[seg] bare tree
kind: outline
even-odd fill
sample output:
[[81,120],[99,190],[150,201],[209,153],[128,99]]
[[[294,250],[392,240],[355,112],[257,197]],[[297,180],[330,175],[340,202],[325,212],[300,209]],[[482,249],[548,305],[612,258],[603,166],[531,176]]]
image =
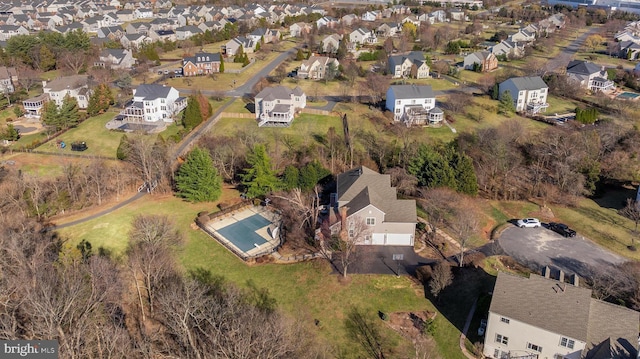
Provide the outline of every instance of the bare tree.
[[429,283],[430,291],[433,296],[437,298],[441,292],[443,290],[453,282],[453,276],[452,272],[451,267],[448,262],[444,261],[439,261],[434,267],[431,278]]
[[43,83],[40,76],[42,72],[34,69],[30,66],[26,65],[20,65],[17,70],[19,74],[18,78],[18,82],[22,88],[24,88],[28,93],[35,85]]
[[126,161],[132,164],[135,172],[138,174],[139,178],[145,182],[152,192],[155,188],[152,184],[160,185],[163,184],[168,184],[168,179],[171,173],[171,161],[169,144],[160,138],[137,136],[129,137],[129,142],[126,148]]
[[455,210],[453,217],[449,219],[449,225],[455,233],[455,238],[458,242],[460,246],[460,251],[458,257],[459,266],[462,267],[464,264],[464,254],[467,248],[467,245],[473,234],[476,233],[479,227],[479,221],[471,203],[470,204],[468,199],[460,202]]
[[339,236],[333,236],[330,247],[339,252],[338,263],[340,264],[342,276],[346,278],[348,274],[348,269],[357,259],[357,248],[358,244],[362,244],[370,234],[371,230],[363,218],[356,216],[347,217],[346,212],[346,207],[341,207],[341,215],[343,218],[343,222]]
[[638,235],[638,225],[640,221],[640,204],[631,198],[627,198],[625,207],[620,210],[620,214],[628,218],[634,222],[635,226],[633,232],[631,245],[633,246],[635,244],[634,237]]
[[73,51],[65,51],[57,56],[58,68],[65,68],[69,70],[74,74],[78,74],[86,64],[88,56],[85,52],[79,51],[71,52]]

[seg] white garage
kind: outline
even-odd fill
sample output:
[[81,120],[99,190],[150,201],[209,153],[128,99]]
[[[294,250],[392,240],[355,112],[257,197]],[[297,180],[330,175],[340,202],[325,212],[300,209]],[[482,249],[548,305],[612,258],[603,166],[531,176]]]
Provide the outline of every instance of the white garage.
[[388,234],[380,233],[376,233],[372,235],[372,239],[371,244],[374,245],[392,245],[413,246],[413,234],[396,234],[386,233]]

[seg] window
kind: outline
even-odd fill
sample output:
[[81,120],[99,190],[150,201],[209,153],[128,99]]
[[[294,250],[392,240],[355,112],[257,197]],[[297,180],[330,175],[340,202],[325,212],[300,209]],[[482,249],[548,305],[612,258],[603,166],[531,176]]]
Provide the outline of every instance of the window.
[[400,108],[396,109],[395,113],[396,112],[397,113],[401,113],[401,109]]
[[397,105],[400,105],[401,103],[400,99],[399,101],[398,99],[396,102]]
[[554,357],[554,359],[564,359],[564,356],[561,354],[555,354]]
[[375,218],[373,217],[367,217],[366,220],[366,224],[370,226],[376,225],[375,224]]
[[528,349],[538,352],[541,352],[543,348],[538,345],[530,343],[528,343],[527,346]]
[[500,334],[496,334],[496,342],[499,343],[506,345],[508,344],[508,337],[504,336]]
[[510,320],[508,318],[502,317],[501,318],[501,322],[508,324],[510,323]]
[[565,347],[571,349],[573,349],[575,344],[575,341],[565,337],[562,337],[561,339],[560,346]]

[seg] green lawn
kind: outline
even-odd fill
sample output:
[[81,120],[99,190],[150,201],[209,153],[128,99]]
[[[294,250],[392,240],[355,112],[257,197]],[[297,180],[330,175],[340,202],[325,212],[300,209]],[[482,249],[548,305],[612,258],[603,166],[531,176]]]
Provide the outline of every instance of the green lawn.
[[[201,231],[192,228],[191,224],[199,211],[205,210],[210,211],[215,208],[214,203],[190,204],[173,197],[146,197],[101,218],[61,230],[62,237],[68,239],[67,245],[74,246],[83,239],[89,241],[97,252],[100,247],[110,250],[116,255],[122,255],[127,245],[127,235],[133,217],[140,213],[166,214],[172,217],[186,236],[185,248],[177,255],[186,269],[204,268],[216,275],[221,275],[231,282],[244,286],[250,280],[261,288],[267,288],[282,309],[294,316],[309,321],[317,318],[320,322],[318,329],[323,338],[338,352],[344,353],[343,358],[364,358],[364,354],[359,347],[347,338],[343,323],[347,309],[353,305],[363,308],[373,314],[380,310],[384,312],[434,310],[433,305],[423,297],[423,288],[407,278],[384,275],[351,275],[346,282],[332,272],[332,268],[323,261],[283,265],[270,264],[255,266],[247,265]],[[435,337],[442,358],[464,359],[458,348],[457,341],[460,333],[446,315],[439,315],[436,320],[437,330]],[[390,330],[384,330],[397,344],[397,350],[401,357],[407,357],[411,351],[411,344]],[[238,196],[238,192],[226,190],[224,195],[229,198]]]
[[251,114],[252,112],[247,109],[247,104],[242,98],[238,98],[234,100],[234,102],[225,109],[225,112],[232,113],[236,113]]
[[81,153],[87,155],[97,155],[115,158],[116,151],[123,133],[108,130],[104,125],[109,121],[118,113],[112,111],[87,119],[75,128],[73,128],[56,138],[56,140],[64,141],[68,146],[64,149],[59,149],[56,145],[56,141],[51,141],[38,147],[37,150],[47,152],[56,152],[71,153],[71,149],[70,144],[75,141],[86,141],[88,149]]
[[547,101],[549,105],[545,113],[542,113],[542,115],[553,115],[555,112],[560,114],[570,112],[574,112],[577,105],[576,103],[570,100],[557,97],[553,96],[548,96]]

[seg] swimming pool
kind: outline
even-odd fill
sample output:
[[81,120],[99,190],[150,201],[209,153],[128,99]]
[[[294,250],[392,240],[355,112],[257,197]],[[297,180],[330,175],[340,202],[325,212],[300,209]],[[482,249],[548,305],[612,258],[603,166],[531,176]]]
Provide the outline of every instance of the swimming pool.
[[626,99],[635,99],[640,96],[640,94],[629,92],[622,92],[616,96],[617,98]]

